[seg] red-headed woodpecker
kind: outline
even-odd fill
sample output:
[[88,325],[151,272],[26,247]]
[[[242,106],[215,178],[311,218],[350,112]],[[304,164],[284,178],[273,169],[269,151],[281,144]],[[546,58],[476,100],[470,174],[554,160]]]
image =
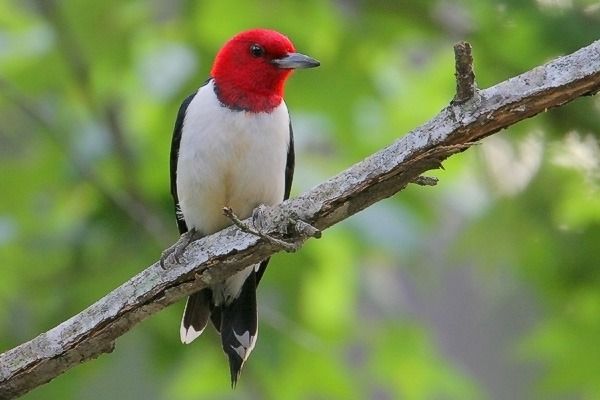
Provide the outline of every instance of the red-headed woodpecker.
[[[223,207],[230,207],[241,218],[248,218],[257,205],[276,205],[289,197],[294,167],[294,148],[290,118],[283,97],[285,82],[294,69],[317,67],[319,62],[305,55],[295,52],[294,46],[288,38],[278,32],[262,29],[255,29],[240,33],[229,40],[217,54],[209,79],[197,92],[186,98],[180,107],[175,125],[170,156],[171,191],[175,204],[177,222],[180,233],[191,232],[207,235],[219,231],[231,223],[223,214]],[[248,267],[225,281],[201,290],[188,298],[180,328],[181,342],[189,344],[202,333],[210,319],[221,336],[222,346],[229,360],[232,385],[235,386],[242,367],[256,343],[257,332],[256,288],[268,264],[268,258],[259,264]]]

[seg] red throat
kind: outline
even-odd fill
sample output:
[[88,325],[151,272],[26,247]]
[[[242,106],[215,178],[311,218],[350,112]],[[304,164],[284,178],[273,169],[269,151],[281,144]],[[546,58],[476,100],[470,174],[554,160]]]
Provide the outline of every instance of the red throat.
[[[215,85],[215,91],[220,102],[231,109],[255,112],[269,112],[281,104],[283,99],[285,82],[293,70],[279,68],[271,62],[273,59],[281,57],[295,51],[294,47],[287,37],[273,31],[261,29],[257,29],[240,33],[226,43],[217,55],[211,72]],[[253,55],[250,48],[256,45],[263,49],[264,54],[260,56]]]
[[247,78],[251,85],[240,85],[240,81],[227,79],[227,77],[219,75],[215,76],[213,74],[215,91],[220,102],[224,105],[235,110],[241,110],[255,112],[269,112],[281,104],[283,100],[285,79],[287,76],[280,81],[267,88],[251,84],[257,82],[250,77]]

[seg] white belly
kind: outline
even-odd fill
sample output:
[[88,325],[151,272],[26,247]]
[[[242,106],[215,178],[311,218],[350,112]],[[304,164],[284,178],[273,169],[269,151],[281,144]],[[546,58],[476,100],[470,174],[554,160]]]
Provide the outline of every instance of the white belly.
[[[289,116],[284,102],[270,113],[253,113],[242,111],[233,111],[220,105],[213,90],[212,82],[200,89],[189,105],[182,130],[177,169],[177,188],[180,210],[189,229],[194,228],[204,234],[211,234],[231,224],[223,214],[222,207],[229,206],[242,219],[250,216],[254,208],[260,204],[273,205],[283,201],[285,182],[285,171],[289,141]],[[255,266],[251,266],[218,285],[212,286],[215,304],[227,303],[238,294],[244,281]]]
[[222,213],[222,208],[229,205],[240,218],[247,218],[258,204],[274,205],[283,201],[285,182],[285,170],[289,140],[289,117],[284,102],[270,113],[254,113],[231,110],[219,105],[210,82],[201,89],[189,105],[182,131],[177,171],[177,186],[180,208],[188,228],[194,228],[206,234],[214,233],[231,223]]

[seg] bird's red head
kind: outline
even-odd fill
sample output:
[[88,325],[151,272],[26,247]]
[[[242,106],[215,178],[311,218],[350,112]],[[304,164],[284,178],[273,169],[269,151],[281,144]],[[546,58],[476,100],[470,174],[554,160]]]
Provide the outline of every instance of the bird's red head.
[[285,82],[295,68],[307,68],[319,66],[319,62],[307,56],[295,52],[295,47],[287,37],[275,31],[263,29],[252,29],[238,34],[228,41],[217,54],[211,73],[215,83],[215,89],[219,99],[224,105],[233,109],[257,112],[269,112],[281,103],[283,95]]

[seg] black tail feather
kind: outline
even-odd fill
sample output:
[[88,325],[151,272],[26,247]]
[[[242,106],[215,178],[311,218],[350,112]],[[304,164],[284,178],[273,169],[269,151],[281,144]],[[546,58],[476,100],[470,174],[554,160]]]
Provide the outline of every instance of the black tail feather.
[[212,294],[210,289],[202,289],[188,298],[181,324],[180,333],[181,341],[186,344],[190,343],[202,333],[206,326],[209,318],[212,299]]
[[221,324],[220,327],[222,346],[224,351],[228,357],[230,369],[232,387],[235,387],[244,363],[255,345],[257,336],[256,280],[256,275],[253,270],[243,285],[239,296],[228,305],[221,306],[220,315]]
[[210,318],[212,323],[216,330],[220,333],[221,331],[221,306],[214,306],[211,312]]

